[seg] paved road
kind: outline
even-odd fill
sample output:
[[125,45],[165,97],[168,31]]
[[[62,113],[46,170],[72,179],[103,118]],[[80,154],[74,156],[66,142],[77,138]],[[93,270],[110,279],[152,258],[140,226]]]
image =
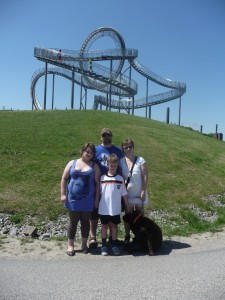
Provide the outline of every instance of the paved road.
[[170,253],[161,253],[153,258],[146,255],[125,255],[118,257],[102,257],[99,255],[76,255],[75,257],[58,260],[54,259],[49,260],[5,259],[0,259],[0,300],[26,300],[31,299],[36,300],[93,299],[150,299],[193,300],[210,299],[214,300],[225,299],[225,248],[219,248],[219,249],[200,251],[192,253],[181,253],[178,255],[170,255]]

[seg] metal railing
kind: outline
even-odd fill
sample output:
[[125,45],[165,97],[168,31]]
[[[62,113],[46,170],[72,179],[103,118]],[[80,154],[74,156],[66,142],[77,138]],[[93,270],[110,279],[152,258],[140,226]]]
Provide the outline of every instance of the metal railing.
[[[110,27],[101,27],[93,32],[87,37],[79,51],[54,48],[48,48],[34,47],[34,56],[38,59],[53,65],[57,67],[47,69],[47,74],[54,74],[62,76],[79,84],[88,89],[94,89],[104,93],[130,98],[137,94],[138,84],[129,77],[123,74],[122,70],[125,60],[128,60],[131,66],[139,73],[146,78],[162,86],[172,89],[170,91],[142,98],[138,100],[127,100],[129,99],[115,100],[111,99],[111,107],[118,108],[132,109],[154,105],[173,100],[182,96],[186,91],[186,83],[175,81],[161,77],[150,70],[137,61],[138,51],[139,50],[125,47],[125,43],[121,35],[114,29]],[[46,75],[46,71],[44,67],[34,73],[31,80],[31,92],[32,102],[36,109],[42,109],[36,95],[36,83],[40,77]],[[108,36],[112,38],[116,45],[117,49],[94,50],[90,50],[91,45],[99,38],[104,36]],[[106,97],[102,96],[95,96],[94,107],[98,107],[98,104],[107,105],[108,101]],[[108,68],[99,63],[106,60],[115,61],[115,66]]]

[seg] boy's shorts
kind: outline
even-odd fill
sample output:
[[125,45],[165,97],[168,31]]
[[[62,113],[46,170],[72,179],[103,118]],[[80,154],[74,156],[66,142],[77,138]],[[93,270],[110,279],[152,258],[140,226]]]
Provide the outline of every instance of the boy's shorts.
[[94,208],[94,209],[91,213],[90,220],[98,220],[99,219],[98,208]]
[[101,224],[103,224],[104,225],[109,223],[110,222],[111,222],[116,225],[122,222],[121,221],[120,215],[111,216],[109,215],[100,215]]

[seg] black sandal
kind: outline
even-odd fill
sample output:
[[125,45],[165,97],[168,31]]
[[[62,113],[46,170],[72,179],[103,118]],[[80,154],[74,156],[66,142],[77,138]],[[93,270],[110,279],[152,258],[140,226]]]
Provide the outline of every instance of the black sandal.
[[95,238],[90,238],[89,243],[89,248],[92,249],[96,249],[98,245],[98,244]]
[[75,250],[69,251],[67,250],[66,252],[68,256],[74,256],[75,254]]

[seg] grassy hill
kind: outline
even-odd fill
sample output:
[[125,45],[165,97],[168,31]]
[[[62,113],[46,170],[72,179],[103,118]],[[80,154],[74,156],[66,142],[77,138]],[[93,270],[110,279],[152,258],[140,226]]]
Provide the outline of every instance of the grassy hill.
[[[84,142],[90,141],[97,145],[100,141],[99,133],[102,127],[109,127],[113,131],[113,143],[121,146],[121,141],[126,137],[131,137],[135,143],[135,153],[144,157],[147,161],[149,173],[149,184],[148,189],[150,201],[146,214],[155,209],[167,216],[167,221],[162,225],[168,234],[178,234],[209,230],[214,230],[225,223],[225,208],[217,207],[210,202],[203,201],[203,197],[215,194],[222,194],[225,189],[225,143],[201,134],[190,129],[154,121],[139,117],[107,111],[76,111],[66,110],[64,111],[0,111],[0,210],[18,215],[31,214],[37,219],[55,218],[62,213],[66,213],[60,202],[60,182],[63,170],[68,161],[79,156],[79,151]],[[193,211],[193,206],[201,211],[216,213],[219,217],[213,222],[207,222],[199,218]],[[219,198],[221,206],[225,203],[223,196]],[[170,226],[172,222],[174,226]]]

